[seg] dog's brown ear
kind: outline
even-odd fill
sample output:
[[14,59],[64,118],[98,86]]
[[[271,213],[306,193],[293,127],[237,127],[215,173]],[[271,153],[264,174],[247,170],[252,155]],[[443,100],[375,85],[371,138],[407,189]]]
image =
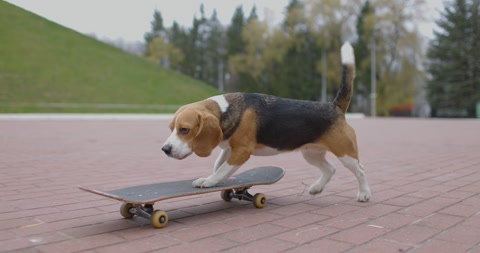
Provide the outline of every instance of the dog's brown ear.
[[200,124],[199,129],[193,141],[192,148],[196,155],[200,157],[208,157],[211,153],[214,148],[219,144],[223,137],[222,131],[220,127],[219,120],[214,116],[210,114],[204,114],[200,113],[199,118]]

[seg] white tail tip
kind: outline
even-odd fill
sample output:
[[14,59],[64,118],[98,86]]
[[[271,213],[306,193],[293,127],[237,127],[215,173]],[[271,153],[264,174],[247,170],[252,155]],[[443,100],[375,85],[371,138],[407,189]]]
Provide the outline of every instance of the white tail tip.
[[353,49],[350,43],[349,42],[345,42],[341,48],[341,58],[342,64],[355,64],[355,58]]

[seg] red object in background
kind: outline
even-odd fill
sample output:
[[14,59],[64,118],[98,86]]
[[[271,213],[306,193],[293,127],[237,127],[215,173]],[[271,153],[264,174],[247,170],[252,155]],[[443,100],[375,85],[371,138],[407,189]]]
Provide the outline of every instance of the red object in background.
[[412,116],[413,106],[414,105],[410,103],[408,104],[404,104],[396,105],[392,106],[389,112],[390,116],[395,116],[408,117]]

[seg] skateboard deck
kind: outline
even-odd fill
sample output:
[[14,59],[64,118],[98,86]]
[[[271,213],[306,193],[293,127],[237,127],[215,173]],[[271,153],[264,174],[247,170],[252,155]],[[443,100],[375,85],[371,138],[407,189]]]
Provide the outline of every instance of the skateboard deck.
[[164,182],[160,183],[136,186],[106,191],[80,186],[79,189],[123,202],[124,202],[120,210],[123,217],[132,219],[135,215],[146,218],[150,218],[154,227],[161,228],[165,226],[168,221],[168,217],[166,213],[159,210],[153,211],[153,203],[168,199],[214,192],[221,191],[221,196],[225,201],[229,201],[234,198],[241,200],[251,201],[256,208],[263,208],[266,203],[266,196],[258,192],[255,196],[250,195],[247,190],[251,187],[257,185],[267,185],[272,184],[280,180],[284,175],[284,169],[277,167],[268,166],[264,167],[257,167],[231,177],[225,182],[214,187],[206,188],[196,188],[191,185],[195,179],[170,182]]

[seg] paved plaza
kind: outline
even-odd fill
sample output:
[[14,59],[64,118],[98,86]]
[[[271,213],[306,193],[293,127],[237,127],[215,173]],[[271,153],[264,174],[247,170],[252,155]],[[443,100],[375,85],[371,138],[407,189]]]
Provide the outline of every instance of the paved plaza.
[[403,118],[350,119],[349,123],[356,129],[360,151],[360,159],[366,170],[373,196],[369,203],[356,202],[357,183],[352,173],[342,166],[331,154],[327,157],[338,170],[321,195],[310,196],[305,189],[320,176],[319,170],[307,164],[299,153],[291,153],[270,157],[253,157],[240,170],[266,165],[281,166],[287,171],[285,177],[274,185],[251,188],[252,193],[263,192],[269,200],[265,209],[255,209],[251,203],[238,201],[225,202],[215,193],[173,199],[156,203],[155,208],[167,211],[171,220],[166,228],[156,230],[143,218],[123,219],[119,213],[119,202],[78,190],[79,185],[108,189],[144,184],[197,178],[210,175],[218,150],[209,159],[192,156],[180,161],[166,157],[160,149],[169,132],[167,119],[123,119],[119,118],[83,120],[41,119],[0,119],[0,252],[216,252],[380,252],[384,253],[415,252],[480,252],[480,120],[415,119]]

